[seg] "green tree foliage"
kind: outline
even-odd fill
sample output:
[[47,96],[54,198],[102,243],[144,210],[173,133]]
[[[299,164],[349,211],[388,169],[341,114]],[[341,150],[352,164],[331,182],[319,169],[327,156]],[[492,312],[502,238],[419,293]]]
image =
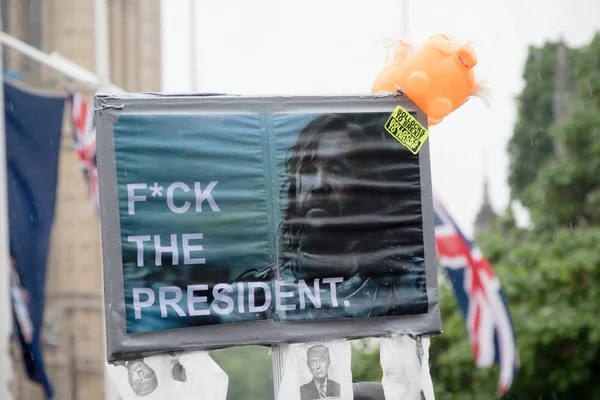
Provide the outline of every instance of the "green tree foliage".
[[380,359],[379,346],[377,341],[367,340],[357,340],[352,342],[352,373],[354,381],[369,382],[380,382],[382,377],[382,371],[380,363]]
[[228,374],[229,382],[227,400],[242,400],[255,399],[268,400],[274,398],[272,362],[269,347],[259,346],[246,346],[242,347],[235,347],[212,352],[211,355],[217,364]]
[[600,224],[600,35],[597,35],[589,45],[572,53],[571,64],[575,81],[575,85],[570,101],[571,111],[568,116],[551,127],[552,139],[562,144],[565,150],[564,158],[560,159],[554,157],[537,171],[536,179],[529,189],[531,204],[532,217],[539,231],[548,231],[557,227],[580,227]]
[[509,182],[514,198],[519,200],[526,206],[531,205],[523,191],[536,180],[536,173],[543,164],[552,156],[553,146],[551,135],[549,129],[553,119],[552,95],[554,87],[553,80],[556,58],[556,44],[548,43],[541,48],[530,47],[523,75],[525,86],[518,99],[518,117],[513,136],[508,143],[508,151],[510,159],[509,172]]
[[[515,382],[505,399],[518,400],[541,399],[569,399],[573,398],[600,399],[600,387],[595,376],[600,370],[600,325],[598,321],[598,305],[600,301],[600,288],[597,284],[600,278],[600,227],[556,230],[552,238],[540,240],[535,231],[528,231],[510,228],[510,219],[508,223],[499,222],[492,233],[480,238],[479,244],[494,267],[509,301],[516,329],[521,366]],[[444,333],[432,339],[430,351],[430,368],[437,400],[495,400],[500,368],[477,369],[474,365],[471,347],[463,318],[450,287],[441,280],[440,301]],[[353,375],[356,380],[381,381],[378,349],[369,348],[362,353],[354,350]]]
[[[498,275],[510,304],[516,330],[522,367],[506,399],[559,399],[576,398],[599,399],[600,391],[595,376],[600,369],[600,327],[597,316],[597,305],[600,300],[600,289],[596,283],[600,277],[600,228],[561,229],[554,232],[552,238],[540,239],[536,232],[512,230],[508,236],[500,225],[490,234],[480,239],[479,243]],[[432,374],[438,399],[493,399],[498,379],[498,368],[475,369],[463,318],[449,289],[443,289],[441,296],[444,333],[432,340],[431,357]]]

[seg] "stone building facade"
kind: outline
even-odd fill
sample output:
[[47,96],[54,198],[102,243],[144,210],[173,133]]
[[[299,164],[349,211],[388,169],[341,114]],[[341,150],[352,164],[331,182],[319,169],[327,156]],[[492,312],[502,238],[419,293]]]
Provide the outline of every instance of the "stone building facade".
[[[57,203],[47,267],[45,323],[43,341],[47,370],[54,384],[56,400],[104,400],[104,351],[101,249],[99,219],[87,195],[87,188],[75,149],[69,120],[66,113],[59,164],[59,181],[56,194]],[[95,71],[94,25],[94,0],[0,0],[3,30],[8,33],[47,53],[55,52],[91,71]],[[161,63],[160,0],[107,0],[109,21],[111,82],[128,91],[161,91]],[[9,75],[27,84],[44,89],[63,90],[69,82],[55,72],[4,48],[5,68]],[[19,350],[16,344],[13,348],[15,373],[12,388],[16,400],[44,399],[40,386],[31,384],[25,377]],[[91,102],[94,93],[84,93]]]

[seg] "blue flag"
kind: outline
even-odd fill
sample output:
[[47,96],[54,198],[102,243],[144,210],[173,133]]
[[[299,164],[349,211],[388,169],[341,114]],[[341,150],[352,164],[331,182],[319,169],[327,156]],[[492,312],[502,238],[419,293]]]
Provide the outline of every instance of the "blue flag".
[[16,320],[16,326],[23,352],[25,368],[30,379],[43,385],[47,398],[52,398],[53,390],[45,369],[40,339],[43,319],[46,269],[46,262],[55,207],[55,197],[62,122],[65,97],[42,95],[28,91],[8,83],[4,82],[9,226],[10,249],[14,274],[12,281],[13,314]]

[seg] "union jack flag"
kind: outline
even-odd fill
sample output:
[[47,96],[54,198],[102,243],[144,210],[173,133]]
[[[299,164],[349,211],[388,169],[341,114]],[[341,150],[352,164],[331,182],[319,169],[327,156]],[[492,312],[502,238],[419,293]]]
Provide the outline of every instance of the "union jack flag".
[[88,195],[97,213],[99,209],[98,176],[96,158],[96,129],[93,108],[80,94],[72,94],[68,97],[66,102],[73,128],[73,132],[77,151],[88,187]]
[[488,368],[495,364],[500,366],[498,394],[503,396],[509,389],[519,368],[519,357],[516,345],[516,338],[508,305],[499,281],[489,263],[475,244],[466,238],[440,202],[435,199],[434,203],[436,244],[439,262],[445,270],[450,281],[465,319],[474,356],[475,364],[480,368]]

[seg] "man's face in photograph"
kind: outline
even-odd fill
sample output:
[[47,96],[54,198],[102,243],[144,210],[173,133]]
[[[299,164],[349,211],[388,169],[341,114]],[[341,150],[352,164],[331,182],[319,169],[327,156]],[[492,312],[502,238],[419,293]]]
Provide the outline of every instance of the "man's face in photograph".
[[156,375],[152,369],[148,365],[141,361],[134,361],[128,365],[128,379],[131,386],[135,393],[139,396],[144,396],[153,392],[157,385],[157,380]]
[[311,372],[315,378],[320,379],[325,379],[327,376],[330,363],[330,358],[328,352],[324,349],[322,350],[317,350],[310,352],[307,356],[307,360],[308,366]]
[[[320,137],[313,157],[304,157],[304,161],[296,174],[296,211],[303,224],[302,234],[300,238],[302,250],[316,253],[325,254],[340,250],[331,242],[337,237],[333,236],[343,232],[343,224],[348,222],[344,218],[351,218],[357,211],[356,201],[351,184],[356,182],[357,178],[356,173],[358,166],[355,160],[350,156],[356,145],[352,140],[349,134],[343,131],[335,131],[324,134]],[[344,241],[338,235],[337,240]]]

